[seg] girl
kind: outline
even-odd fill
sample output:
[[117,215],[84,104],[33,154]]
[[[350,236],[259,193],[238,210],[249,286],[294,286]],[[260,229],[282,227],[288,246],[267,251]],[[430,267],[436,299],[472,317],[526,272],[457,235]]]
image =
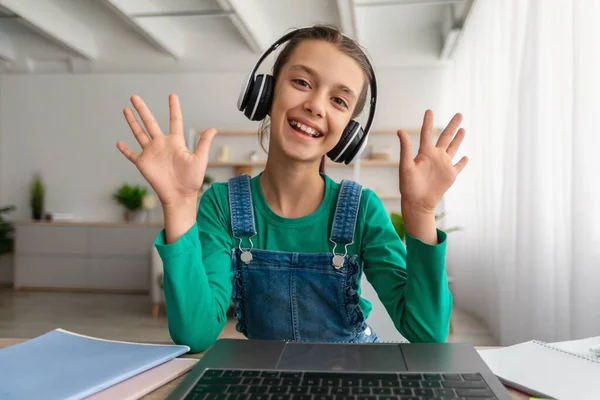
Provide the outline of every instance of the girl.
[[130,108],[123,110],[126,119],[143,152],[137,154],[120,141],[116,147],[133,162],[158,195],[163,208],[165,228],[154,242],[164,263],[166,307],[170,334],[175,343],[190,345],[193,352],[203,351],[216,341],[226,322],[226,314],[233,296],[238,330],[249,338],[300,341],[320,341],[379,342],[377,335],[366,322],[372,303],[361,297],[360,280],[363,272],[376,291],[399,332],[411,342],[445,342],[448,332],[452,303],[445,272],[445,233],[436,229],[435,206],[467,163],[466,156],[453,166],[452,161],[464,137],[460,114],[455,115],[433,146],[432,139],[433,112],[425,112],[418,155],[412,160],[410,137],[404,131],[398,131],[401,148],[399,172],[402,212],[406,230],[406,248],[397,234],[382,203],[375,193],[349,180],[339,184],[319,171],[320,160],[339,143],[344,129],[363,108],[372,74],[369,62],[359,45],[332,27],[316,26],[295,31],[277,58],[273,71],[272,101],[266,105],[270,119],[268,157],[264,171],[254,178],[244,175],[223,183],[216,183],[204,193],[196,210],[197,197],[207,166],[209,146],[217,130],[205,130],[194,152],[187,151],[178,96],[170,95],[170,133],[165,136],[140,96],[130,98],[146,129],[142,128]]

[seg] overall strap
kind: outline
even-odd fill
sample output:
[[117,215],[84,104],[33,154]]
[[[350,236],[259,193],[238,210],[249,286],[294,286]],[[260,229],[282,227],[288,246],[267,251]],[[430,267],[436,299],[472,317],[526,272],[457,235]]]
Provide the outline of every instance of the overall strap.
[[346,245],[353,242],[355,227],[359,209],[362,187],[359,183],[349,180],[342,180],[335,212],[334,216],[332,229],[330,239],[332,242]]
[[230,212],[233,235],[236,238],[241,238],[245,236],[251,237],[256,234],[253,206],[252,201],[249,175],[244,174],[229,179],[228,183],[229,195]]

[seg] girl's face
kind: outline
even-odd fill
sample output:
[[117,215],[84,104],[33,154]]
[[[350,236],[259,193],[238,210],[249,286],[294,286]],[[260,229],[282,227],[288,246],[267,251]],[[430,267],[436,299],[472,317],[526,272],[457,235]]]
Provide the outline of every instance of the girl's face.
[[350,57],[337,49],[333,44],[324,41],[308,40],[299,44],[283,67],[276,82],[271,112],[270,153],[275,152],[295,161],[317,161],[337,144],[344,129],[350,120],[365,81],[364,73],[358,63]]

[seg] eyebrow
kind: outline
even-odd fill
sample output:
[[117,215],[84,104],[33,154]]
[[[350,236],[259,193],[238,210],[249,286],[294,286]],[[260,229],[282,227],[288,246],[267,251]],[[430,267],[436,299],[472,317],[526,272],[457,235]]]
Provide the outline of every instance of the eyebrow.
[[[299,69],[304,71],[310,75],[317,77],[318,75],[315,70],[307,66],[302,64],[298,64],[291,67],[291,69]],[[338,84],[337,83],[336,88],[341,90],[349,94],[352,98],[356,98],[356,94],[347,86],[342,84]]]

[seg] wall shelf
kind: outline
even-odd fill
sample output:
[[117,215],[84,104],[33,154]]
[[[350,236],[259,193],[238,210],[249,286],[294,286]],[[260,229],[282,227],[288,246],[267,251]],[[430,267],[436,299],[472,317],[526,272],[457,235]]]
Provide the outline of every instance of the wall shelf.
[[377,194],[380,199],[383,200],[401,200],[401,195],[399,194]]
[[[208,162],[208,168],[231,167],[263,167],[266,165],[266,161],[249,162],[250,161],[212,161]],[[397,167],[400,161],[396,160],[372,160],[366,159],[360,161],[360,167],[380,167],[393,166]],[[336,168],[352,168],[355,166],[353,164],[349,165],[328,161],[326,164],[327,167]]]
[[[238,130],[232,129],[224,129],[219,131],[218,129],[217,136],[239,136],[258,135],[258,129],[242,129]],[[382,128],[380,129],[374,129],[370,131],[370,134],[383,135],[393,135],[395,136],[398,129],[394,128]],[[419,135],[421,128],[402,128],[411,135]],[[200,129],[191,129],[195,135],[200,135],[204,130]],[[434,134],[439,134],[444,128],[434,128]]]
[[391,166],[398,167],[399,165],[399,160],[372,160],[366,159],[360,161],[360,166],[363,167],[378,167]]
[[231,161],[211,161],[207,163],[209,168],[230,167],[264,167],[266,164],[265,160],[261,162],[257,162],[237,161],[239,162]]
[[[333,162],[327,158],[325,166],[327,172],[333,174],[337,179],[348,178],[360,182],[361,170],[365,171],[371,168],[388,168],[390,170],[367,172],[367,175],[377,176],[382,175],[389,176],[392,181],[397,179],[399,160],[395,159],[386,160],[361,158],[359,162],[355,162],[349,165]],[[253,175],[259,170],[265,169],[266,160],[254,161],[235,158],[241,158],[245,156],[236,154],[232,160],[222,161],[209,161],[207,166],[209,170],[213,169],[214,173],[220,176],[237,175],[245,173]],[[216,137],[224,137],[223,141],[231,146],[236,146],[235,137],[245,137],[246,143],[254,137],[258,140],[258,128],[253,129],[227,129],[219,130]],[[379,198],[386,203],[386,207],[399,207],[401,198],[400,193],[382,193],[376,192]],[[371,130],[370,135],[385,136],[383,140],[396,140],[397,129],[393,128]],[[403,129],[413,137],[412,141],[418,141],[421,128]],[[192,137],[201,135],[204,130],[191,128],[188,132],[188,140],[196,141]],[[444,128],[434,128],[434,137],[439,134]]]

